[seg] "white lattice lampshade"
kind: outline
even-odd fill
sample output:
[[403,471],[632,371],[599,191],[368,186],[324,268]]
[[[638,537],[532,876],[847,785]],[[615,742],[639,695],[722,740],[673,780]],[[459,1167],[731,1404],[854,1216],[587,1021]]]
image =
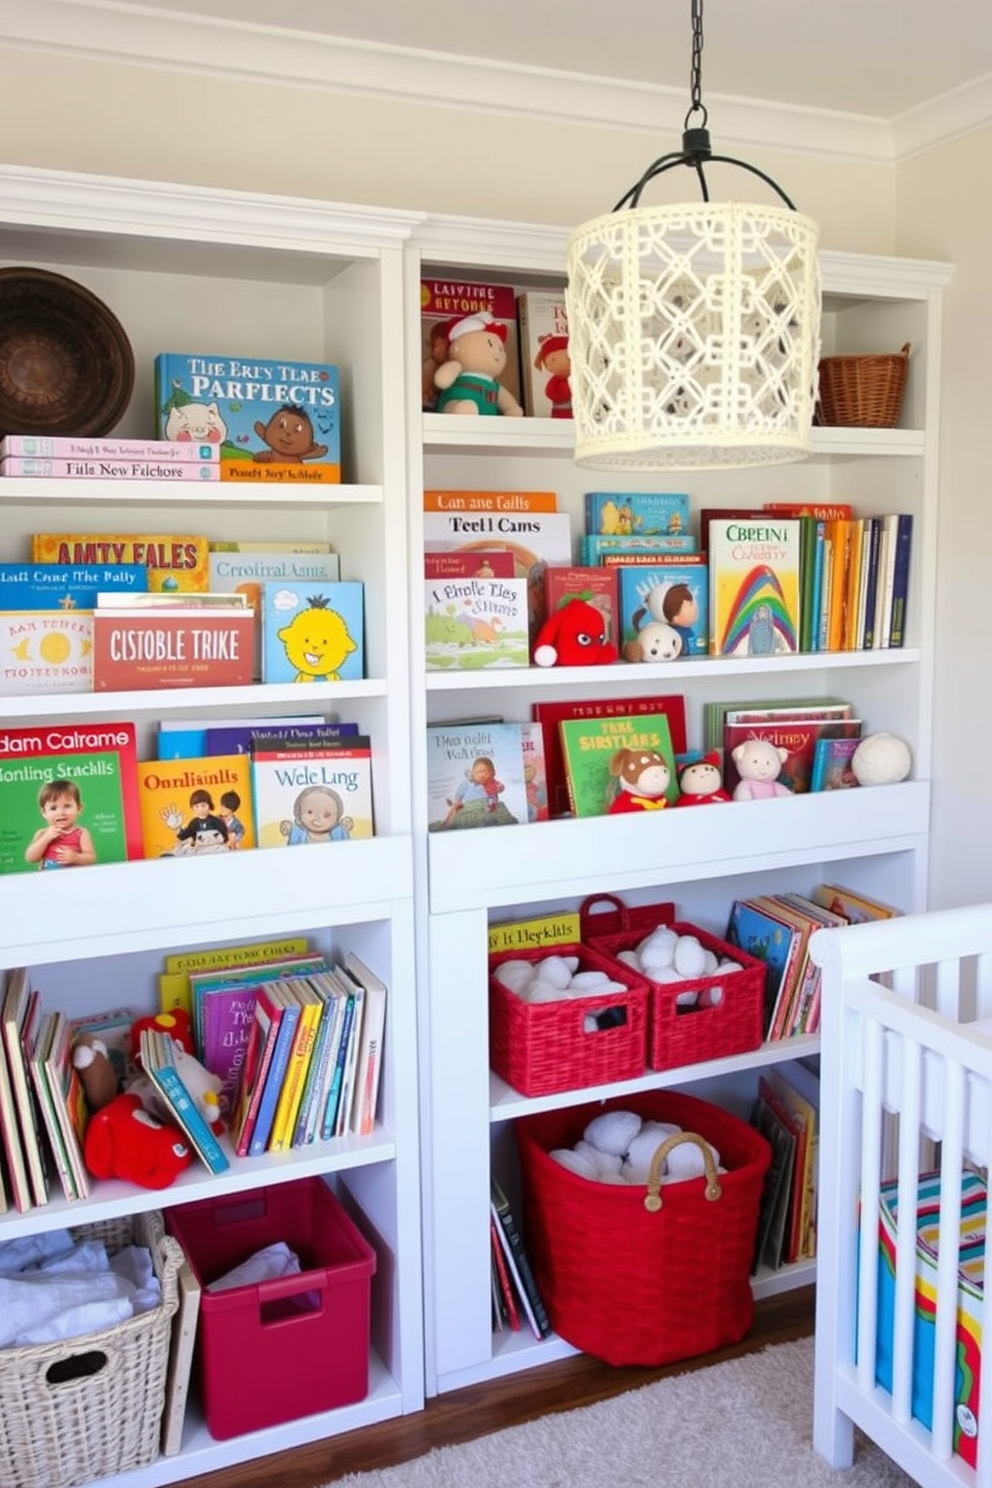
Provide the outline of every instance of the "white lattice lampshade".
[[816,223],[800,213],[776,206],[703,202],[615,211],[579,226],[569,237],[566,297],[577,464],[604,469],[708,468],[785,463],[808,455],[815,400],[820,333],[820,286]]

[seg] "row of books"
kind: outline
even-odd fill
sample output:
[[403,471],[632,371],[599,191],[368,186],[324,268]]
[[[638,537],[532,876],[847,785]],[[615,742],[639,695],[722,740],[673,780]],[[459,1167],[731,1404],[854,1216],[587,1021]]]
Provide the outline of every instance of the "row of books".
[[[570,521],[551,492],[430,491],[425,492],[425,615],[427,668],[448,670],[529,665],[531,645],[543,620],[571,598],[583,598],[603,613],[606,634],[625,659],[635,661],[711,655],[758,655],[898,647],[904,644],[913,526],[910,513],[858,518],[848,504],[818,507],[789,502],[736,510],[702,508],[694,519],[686,493],[587,492],[583,534],[577,548]],[[665,648],[658,651],[659,631],[664,631]]]
[[211,551],[202,537],[124,538],[114,544],[55,534],[36,535],[29,563],[0,563],[0,689],[5,694],[135,690],[160,687],[246,685],[257,679],[265,683],[358,679],[364,676],[364,587],[360,581],[340,581],[337,553],[261,552],[254,554]]
[[[381,1080],[387,985],[351,950],[338,963],[309,950],[303,938],[171,955],[160,980],[160,1003],[170,1019],[140,1028],[138,1054],[132,1048],[136,1013],[123,1007],[72,1020],[62,1010],[42,1011],[40,992],[22,967],[8,973],[0,1011],[0,1213],[12,1206],[21,1212],[47,1204],[57,1185],[69,1201],[89,1197],[92,1179],[83,1155],[90,1113],[72,1056],[75,1041],[85,1033],[102,1039],[122,1092],[142,1072],[154,1085],[163,1112],[182,1130],[192,1149],[214,1174],[228,1169],[232,1157],[295,1149],[343,1135],[368,1136],[374,1130]],[[220,1082],[222,1121],[215,1130],[187,1081],[169,1028],[184,1029],[174,1013],[195,1004],[201,1014],[193,1043],[204,1067]]]
[[8,435],[0,443],[0,477],[53,477],[73,479],[131,479],[167,482],[229,480],[245,482],[341,482],[341,418],[339,369],[328,363],[162,352],[154,358],[154,403],[149,412],[150,439],[52,437],[38,434]]
[[773,1156],[763,1185],[752,1269],[752,1275],[763,1265],[772,1270],[816,1257],[817,1186],[820,1095],[819,1074],[803,1060],[792,1062],[786,1070],[776,1067],[759,1077],[759,1085],[750,1116],[751,1124],[766,1138]]
[[736,899],[731,909],[724,939],[765,963],[763,1038],[767,1041],[778,1041],[802,1034],[813,1034],[819,1031],[821,1004],[821,970],[809,955],[810,937],[819,929],[892,917],[900,911],[874,898],[837,885],[820,884],[808,896],[789,892]]
[[4,807],[0,824],[0,874],[87,866],[145,858],[186,858],[246,849],[327,844],[374,836],[371,739],[350,722],[331,724],[314,714],[303,718],[228,720],[214,729],[162,724],[158,760],[138,761],[135,725],[130,722],[72,723],[0,730],[0,793]]
[[520,1332],[525,1322],[539,1342],[551,1333],[550,1321],[533,1273],[517,1221],[505,1192],[495,1176],[491,1176],[490,1218],[492,1323],[494,1332],[501,1332],[505,1328]]

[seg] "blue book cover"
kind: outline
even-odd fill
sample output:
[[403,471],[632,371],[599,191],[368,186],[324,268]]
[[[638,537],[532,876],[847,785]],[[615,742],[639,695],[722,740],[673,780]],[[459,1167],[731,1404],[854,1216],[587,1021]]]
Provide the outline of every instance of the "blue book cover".
[[900,647],[904,646],[906,607],[908,596],[913,519],[912,514],[899,514],[895,537],[895,559],[894,563],[889,647]]
[[203,758],[206,754],[206,731],[203,727],[191,726],[167,730],[160,727],[157,736],[157,757],[159,761],[194,758]]
[[141,1057],[143,1068],[175,1115],[176,1120],[187,1136],[201,1158],[212,1173],[218,1174],[230,1167],[230,1161],[207,1122],[202,1115],[174,1063],[175,1046],[170,1038],[151,1030],[144,1030],[141,1035]]
[[659,534],[683,534],[689,531],[689,495],[684,493],[595,491],[585,493],[585,532],[591,535],[618,536],[651,536]]
[[260,1156],[266,1151],[279,1097],[289,1061],[290,1054],[301,1012],[301,1006],[277,984],[271,987],[272,995],[284,1002],[284,1010],[280,1023],[271,1063],[266,1077],[248,1153],[249,1156]]
[[222,479],[262,482],[269,480],[341,481],[339,371],[333,364],[166,352],[156,356],[154,364],[156,433],[160,438],[182,442],[207,443],[219,447]]
[[146,564],[61,564],[0,562],[0,610],[92,610],[96,607],[98,592],[148,592],[148,572]]
[[357,581],[277,581],[264,583],[262,606],[262,678],[265,683],[357,680],[364,677],[364,585]]
[[338,1042],[332,1079],[321,1122],[321,1140],[327,1140],[334,1136],[351,1032],[355,1014],[357,996],[356,992],[348,992],[342,1018],[340,1038]]
[[732,907],[724,939],[765,964],[764,1014],[763,1031],[767,1039],[771,1016],[774,1010],[792,947],[793,932],[771,914],[764,911],[747,900],[736,900]]
[[636,641],[643,625],[653,622],[667,624],[677,632],[682,644],[681,657],[708,655],[709,576],[706,558],[702,554],[688,562],[681,559],[691,555],[674,555],[672,562],[660,558],[657,564],[616,568],[619,596],[621,647]]
[[579,563],[594,566],[602,563],[607,555],[616,555],[613,561],[622,562],[622,555],[656,555],[675,552],[692,553],[698,551],[698,544],[694,535],[687,532],[680,533],[645,535],[607,535],[587,534],[581,537]]
[[254,737],[261,735],[278,735],[280,740],[319,743],[357,736],[358,724],[354,722],[301,724],[293,720],[282,721],[274,718],[266,721],[266,725],[248,725],[226,728],[208,728],[205,734],[205,755],[251,754]]

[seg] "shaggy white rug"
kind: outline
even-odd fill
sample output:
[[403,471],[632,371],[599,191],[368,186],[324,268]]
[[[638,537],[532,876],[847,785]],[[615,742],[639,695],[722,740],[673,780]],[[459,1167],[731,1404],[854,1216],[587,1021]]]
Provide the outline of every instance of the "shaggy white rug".
[[859,1435],[854,1467],[848,1473],[834,1473],[812,1449],[813,1344],[806,1339],[673,1377],[584,1408],[548,1416],[465,1444],[441,1448],[406,1464],[380,1471],[352,1474],[338,1480],[331,1488],[663,1488],[809,1488],[913,1488],[913,1481]]

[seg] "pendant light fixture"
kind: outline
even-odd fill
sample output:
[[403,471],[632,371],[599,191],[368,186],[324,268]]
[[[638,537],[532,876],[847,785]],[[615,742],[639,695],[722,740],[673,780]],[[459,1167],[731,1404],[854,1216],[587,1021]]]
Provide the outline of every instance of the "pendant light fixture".
[[[816,223],[796,211],[790,199],[769,175],[743,161],[712,153],[701,89],[702,0],[691,0],[692,38],[691,103],[683,125],[682,150],[659,157],[610,212],[575,228],[568,241],[566,300],[577,464],[602,469],[712,468],[778,464],[802,459],[809,453],[816,389],[821,309]],[[710,162],[736,166],[767,183],[783,205],[711,203],[705,169]],[[681,164],[694,170],[702,200],[673,206],[641,207],[641,193],[654,178]]]

